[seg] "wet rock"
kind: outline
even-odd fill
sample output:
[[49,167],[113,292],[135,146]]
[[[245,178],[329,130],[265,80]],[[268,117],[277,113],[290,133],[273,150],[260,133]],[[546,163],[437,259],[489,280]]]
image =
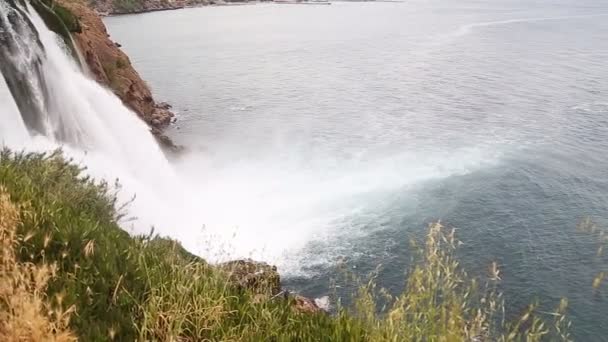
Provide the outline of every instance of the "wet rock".
[[183,152],[184,150],[184,146],[175,144],[173,140],[167,136],[168,135],[163,134],[161,130],[157,128],[151,128],[150,132],[151,132],[153,136],[154,136],[161,147],[163,147],[166,151],[174,153]]

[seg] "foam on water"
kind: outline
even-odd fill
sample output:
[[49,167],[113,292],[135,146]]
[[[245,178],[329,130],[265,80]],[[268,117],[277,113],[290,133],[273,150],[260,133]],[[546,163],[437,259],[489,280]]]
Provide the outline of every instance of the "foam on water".
[[462,25],[452,32],[445,34],[441,34],[436,38],[431,41],[430,45],[439,45],[444,44],[449,40],[471,34],[477,29],[488,27],[507,25],[523,23],[530,23],[550,21],[585,19],[608,16],[608,13],[597,13],[599,14],[578,15],[574,15],[550,17],[540,17],[518,18],[492,21],[478,22]]

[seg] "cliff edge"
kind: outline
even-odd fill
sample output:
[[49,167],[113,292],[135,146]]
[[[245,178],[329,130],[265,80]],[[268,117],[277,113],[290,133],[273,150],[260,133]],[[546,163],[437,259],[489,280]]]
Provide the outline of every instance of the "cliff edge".
[[151,127],[151,131],[165,146],[174,147],[169,138],[162,134],[162,130],[170,124],[174,116],[168,104],[155,102],[150,89],[133,67],[129,58],[120,48],[118,44],[111,40],[106,28],[99,15],[84,2],[69,0],[56,0],[55,4],[63,7],[77,18],[79,25],[79,30],[71,32],[73,38],[91,75],[97,82],[110,88],[122,101],[128,107],[132,110]]

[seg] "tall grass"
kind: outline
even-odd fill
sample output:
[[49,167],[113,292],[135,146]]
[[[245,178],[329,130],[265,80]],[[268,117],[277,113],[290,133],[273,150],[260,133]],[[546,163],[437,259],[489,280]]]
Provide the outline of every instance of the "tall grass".
[[[453,231],[448,231],[439,223],[431,224],[418,261],[409,273],[404,291],[394,297],[373,281],[363,282],[352,276],[359,288],[353,295],[353,305],[345,308],[338,303],[333,314],[302,312],[296,309],[293,298],[277,294],[273,288],[246,288],[235,285],[227,269],[213,266],[184,250],[177,242],[156,236],[131,237],[119,228],[116,198],[108,185],[83,176],[82,170],[57,152],[49,154],[22,154],[4,150],[0,155],[0,184],[3,188],[0,198],[0,225],[2,236],[2,270],[0,340],[17,340],[15,331],[30,331],[25,340],[39,341],[79,339],[85,341],[446,341],[522,341],[569,340],[565,301],[551,314],[540,314],[533,305],[520,317],[509,323],[504,315],[505,302],[497,289],[501,274],[494,263],[486,279],[475,279],[462,270],[453,254],[458,244]],[[25,298],[18,303],[28,303],[28,315],[36,315],[37,328],[11,330],[6,327],[25,321],[11,298]],[[15,283],[5,279],[22,279]]]
[[0,245],[2,249],[0,256],[0,340],[8,342],[17,341],[55,341],[59,342],[76,341],[75,337],[68,328],[71,309],[64,310],[60,302],[51,307],[45,293],[48,282],[55,274],[55,265],[24,263],[17,260],[16,249],[19,244],[16,232],[19,221],[19,211],[9,200],[3,189],[0,187]]

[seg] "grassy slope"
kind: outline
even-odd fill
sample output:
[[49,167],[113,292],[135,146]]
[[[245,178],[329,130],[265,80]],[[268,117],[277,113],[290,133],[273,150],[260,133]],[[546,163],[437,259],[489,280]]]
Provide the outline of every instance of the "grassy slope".
[[[173,241],[156,237],[131,237],[119,228],[115,197],[107,185],[82,176],[81,169],[63,158],[61,154],[15,154],[5,149],[0,155],[0,196],[17,208],[16,231],[13,244],[3,244],[3,256],[14,245],[15,260],[9,263],[53,270],[43,285],[42,304],[32,307],[47,322],[57,322],[57,313],[62,313],[60,322],[68,322],[66,331],[60,329],[57,336],[69,339],[72,333],[83,341],[181,340],[266,341],[429,341],[500,340],[541,340],[542,335],[566,340],[565,301],[556,312],[553,321],[543,323],[532,307],[520,320],[510,324],[500,324],[501,298],[493,289],[498,276],[497,270],[484,286],[468,278],[451,254],[456,243],[452,234],[445,234],[439,224],[431,225],[426,243],[421,249],[421,262],[411,271],[404,294],[391,298],[372,283],[363,284],[354,296],[356,305],[348,310],[338,307],[334,315],[301,313],[294,310],[290,300],[270,298],[267,294],[234,288],[228,282],[225,274],[190,254]],[[13,286],[11,269],[5,261],[0,271],[0,288]],[[0,296],[0,317],[16,312],[7,298]],[[10,326],[0,321],[0,336],[12,336]],[[377,311],[378,295],[388,304],[384,310]],[[0,224],[8,211],[0,207]],[[32,290],[29,297],[38,298],[41,294]]]

